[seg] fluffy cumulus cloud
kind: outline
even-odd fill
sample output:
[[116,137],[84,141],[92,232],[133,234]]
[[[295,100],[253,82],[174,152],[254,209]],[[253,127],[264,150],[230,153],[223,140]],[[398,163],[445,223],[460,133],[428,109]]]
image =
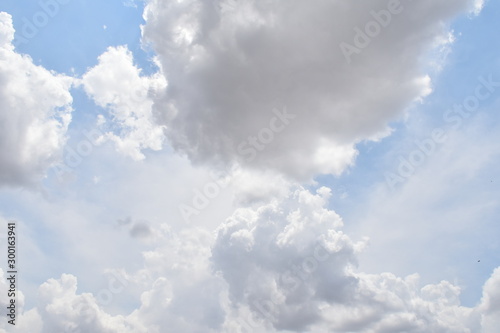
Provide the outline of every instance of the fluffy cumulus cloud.
[[124,46],[111,47],[99,57],[99,63],[85,74],[81,81],[86,92],[97,104],[109,111],[106,115],[99,115],[98,124],[104,133],[100,140],[110,140],[114,142],[118,151],[137,160],[144,159],[143,149],[161,150],[164,139],[163,126],[154,121],[152,110],[153,98],[159,98],[166,87],[166,81],[161,71],[150,76],[141,76],[141,70],[134,65],[131,52]]
[[[387,125],[407,107],[430,92],[430,79],[423,70],[430,54],[450,41],[446,21],[462,12],[479,12],[483,1],[384,0],[366,1],[310,1],[194,0],[174,1],[148,0],[144,15],[143,37],[157,52],[158,73],[143,76],[126,47],[110,47],[78,82],[103,111],[97,122],[103,133],[101,140],[112,140],[119,151],[137,160],[143,159],[145,149],[160,150],[166,137],[173,147],[197,162],[226,167],[235,193],[234,211],[227,219],[211,221],[208,213],[199,217],[209,225],[217,225],[216,231],[190,226],[174,230],[171,225],[128,218],[117,223],[149,246],[135,268],[112,270],[108,285],[100,291],[82,292],[74,275],[64,274],[39,285],[36,304],[27,310],[20,292],[16,332],[44,333],[185,332],[369,332],[378,333],[401,332],[495,332],[500,324],[500,270],[496,269],[483,288],[483,297],[476,307],[465,307],[460,304],[460,288],[450,282],[422,285],[417,274],[401,277],[391,273],[371,274],[358,270],[358,257],[367,245],[366,239],[353,239],[343,232],[343,219],[328,207],[332,191],[324,186],[312,192],[291,179],[305,180],[319,173],[340,174],[355,161],[357,143],[366,140],[377,140],[391,132]],[[68,124],[71,80],[35,66],[29,58],[15,53],[11,44],[13,33],[9,15],[0,14],[0,115],[3,128],[0,135],[0,184],[27,181],[40,174],[57,156]],[[0,293],[5,294],[10,282],[0,269]],[[0,320],[0,332],[6,332],[8,323]]]
[[16,53],[12,43],[14,32],[11,15],[0,11],[0,185],[21,185],[30,184],[42,178],[46,170],[60,159],[68,125],[71,120],[71,108],[72,98],[69,92],[72,82],[71,78],[51,72],[40,66],[35,65],[30,57]]
[[[299,188],[284,200],[259,207],[239,210],[219,228],[217,240],[213,248],[214,269],[220,271],[228,284],[230,301],[238,311],[228,322],[228,327],[237,327],[242,332],[252,331],[337,332],[479,332],[481,313],[489,314],[478,308],[468,308],[461,306],[459,300],[460,288],[446,281],[433,285],[420,286],[418,274],[402,278],[390,273],[376,274],[361,273],[356,271],[357,255],[364,247],[364,240],[355,242],[341,231],[342,221],[339,216],[325,207],[330,191],[323,187],[315,194]],[[488,287],[495,282],[495,275],[484,287],[489,299],[495,295],[495,287]]]
[[282,201],[255,208],[240,209],[219,228],[217,240],[213,250],[213,260],[215,269],[221,272],[229,286],[231,300],[238,306],[247,307],[254,313],[260,313],[263,320],[268,320],[275,328],[302,331],[311,324],[321,319],[321,306],[325,304],[346,302],[354,291],[358,282],[351,269],[356,263],[356,253],[362,247],[362,243],[355,243],[341,231],[342,221],[338,215],[324,208],[329,191],[323,187],[316,196],[299,189]]
[[[286,196],[267,204],[253,204],[239,209],[219,227],[215,234],[196,228],[175,232],[163,224],[154,231],[158,236],[155,247],[143,253],[143,266],[135,272],[115,271],[105,289],[92,293],[78,293],[76,277],[67,273],[56,279],[50,279],[39,287],[37,306],[28,310],[24,309],[21,298],[18,319],[24,326],[17,332],[93,332],[97,333],[126,332],[334,332],[474,332],[495,333],[498,325],[500,270],[496,270],[484,286],[482,301],[475,307],[462,307],[459,298],[461,288],[446,281],[435,284],[421,285],[417,274],[402,278],[390,273],[370,274],[359,272],[356,267],[358,253],[364,249],[365,240],[355,241],[342,232],[342,220],[336,213],[326,208],[330,193],[329,189],[321,188],[314,193],[299,187]],[[108,308],[122,294],[129,294],[136,309],[111,314]],[[1,276],[0,291],[6,292],[8,286],[6,276]],[[1,321],[0,330],[6,328],[6,322]]]
[[50,279],[39,287],[39,303],[38,310],[42,320],[41,333],[56,332],[80,333],[87,332],[145,332],[140,327],[136,328],[133,324],[128,324],[122,316],[112,316],[102,311],[99,307],[95,297],[90,294],[86,294],[76,295],[77,285],[77,281],[76,277],[67,274],[63,274],[60,279]]
[[[177,234],[172,234],[166,226],[155,231],[162,236],[155,250],[143,252],[144,267],[136,272],[127,273],[119,271],[109,275],[108,283],[102,290],[92,293],[77,293],[77,278],[70,274],[64,274],[59,278],[50,279],[39,287],[37,306],[27,311],[18,307],[17,323],[26,323],[28,316],[34,317],[25,331],[18,328],[17,332],[44,333],[52,332],[69,333],[116,333],[120,332],[141,333],[188,332],[219,332],[225,319],[223,307],[224,303],[224,284],[221,278],[211,272],[209,265],[211,234],[204,231],[194,229]],[[133,295],[137,308],[122,314],[110,314],[106,307],[117,302],[117,298],[121,293]],[[6,291],[6,280],[1,276],[0,291]],[[0,331],[8,326],[3,320],[0,324]]]
[[420,61],[433,50],[451,41],[445,22],[461,12],[479,10],[480,3],[467,0],[439,2],[430,0],[420,1],[315,1],[314,6],[308,1],[197,0],[177,1],[150,0],[145,10],[144,41],[151,43],[158,56],[169,82],[166,95],[155,101],[154,108],[173,146],[197,162],[240,164],[275,169],[295,178],[306,179],[317,173],[340,173],[353,162],[357,154],[355,146],[359,141],[379,139],[389,133],[388,122],[398,117],[405,108],[431,91],[430,81]]

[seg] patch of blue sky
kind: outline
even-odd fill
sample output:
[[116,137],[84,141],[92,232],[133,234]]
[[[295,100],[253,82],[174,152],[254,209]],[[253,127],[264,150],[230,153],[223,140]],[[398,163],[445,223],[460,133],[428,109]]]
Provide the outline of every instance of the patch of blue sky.
[[144,5],[143,1],[137,1],[135,7],[128,5],[122,0],[99,1],[95,0],[40,0],[36,2],[24,0],[20,1],[7,0],[0,3],[0,10],[5,11],[12,15],[15,31],[15,43],[19,52],[29,54],[37,64],[41,64],[46,68],[62,73],[82,75],[88,68],[97,64],[97,58],[110,46],[127,45],[134,55],[135,59],[146,74],[156,71],[156,66],[149,61],[153,53],[141,49],[140,40],[141,36],[140,25],[144,23],[142,16]]
[[[17,1],[5,0],[0,5],[0,11],[4,11],[12,15],[14,27],[16,31],[14,43],[18,52],[27,54],[33,58],[35,64],[39,64],[50,70],[78,77],[97,64],[98,58],[109,46],[127,45],[134,56],[134,60],[145,76],[158,70],[151,60],[153,53],[142,48],[140,42],[141,36],[140,25],[144,23],[142,16],[145,4],[141,1],[134,2],[119,0],[100,1],[96,0],[40,0],[36,2],[27,0]],[[70,143],[79,142],[82,138],[83,130],[92,127],[95,123],[96,116],[104,111],[87,98],[86,94],[79,88],[72,88],[72,94],[74,98],[72,120],[69,131]]]

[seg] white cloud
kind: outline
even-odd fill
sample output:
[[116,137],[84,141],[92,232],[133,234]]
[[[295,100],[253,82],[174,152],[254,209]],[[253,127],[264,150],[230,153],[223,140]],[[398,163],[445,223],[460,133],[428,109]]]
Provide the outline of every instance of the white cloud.
[[354,292],[357,282],[350,269],[356,262],[355,255],[361,245],[353,242],[338,229],[343,225],[338,215],[323,208],[329,196],[328,189],[321,189],[317,195],[313,195],[306,191],[298,189],[287,198],[252,209],[239,209],[219,228],[217,241],[213,249],[213,258],[215,269],[222,272],[224,279],[228,282],[231,300],[238,306],[248,306],[265,320],[267,316],[275,327],[283,329],[303,330],[321,318],[319,308],[324,303],[342,303],[349,298],[349,294]]
[[[306,1],[227,1],[223,7],[196,0],[174,2],[149,0],[144,36],[157,50],[162,71],[150,76],[142,76],[126,47],[110,47],[80,81],[88,95],[108,111],[97,120],[120,152],[140,161],[145,149],[161,150],[165,131],[175,148],[201,163],[237,162],[251,168],[235,168],[230,175],[237,208],[225,222],[217,218],[232,204],[226,199],[218,214],[200,213],[206,225],[184,229],[175,205],[187,198],[189,204],[192,177],[204,178],[184,161],[154,155],[147,163],[122,166],[112,163],[115,156],[98,157],[111,171],[98,182],[107,188],[80,188],[78,193],[55,203],[38,201],[38,213],[57,234],[69,257],[82,259],[72,267],[92,262],[88,276],[111,262],[127,268],[113,268],[126,283],[110,292],[117,299],[128,301],[123,307],[104,304],[98,292],[79,292],[77,277],[68,273],[47,281],[39,287],[37,306],[27,311],[20,297],[19,332],[152,332],[352,332],[492,332],[498,326],[500,270],[496,270],[484,286],[482,303],[474,308],[460,305],[460,287],[447,281],[422,286],[417,274],[401,277],[391,273],[367,274],[356,267],[367,240],[355,241],[344,232],[342,217],[327,208],[331,190],[323,186],[314,193],[288,181],[287,175],[305,180],[318,173],[340,174],[356,157],[355,143],[365,140],[377,140],[390,133],[386,122],[398,116],[406,106],[430,93],[430,78],[420,70],[421,59],[440,37],[449,36],[444,21],[471,5],[472,1],[440,2],[425,0],[402,4],[407,8],[348,65],[339,49],[339,42],[353,38],[353,28],[370,20],[370,9],[383,10],[388,2],[376,1],[366,5],[318,0],[315,6]],[[125,216],[148,215],[124,221],[121,235],[106,220],[114,221]],[[238,154],[238,145],[245,144],[250,155]],[[92,248],[78,241],[82,238],[94,240]],[[5,278],[0,275],[0,292],[5,294]],[[264,147],[251,150],[254,141]],[[215,234],[209,228],[218,224]],[[143,261],[136,259],[140,249]],[[142,239],[141,247],[133,238]],[[285,110],[292,116],[284,118]]]
[[164,126],[156,124],[152,112],[152,99],[161,95],[167,84],[161,71],[150,76],[141,76],[141,70],[134,65],[131,52],[124,46],[111,47],[99,57],[99,63],[85,74],[81,81],[86,92],[98,105],[109,110],[110,117],[100,116],[98,122],[105,133],[104,137],[114,142],[118,151],[137,160],[145,159],[142,150],[147,149],[158,150],[162,149],[164,138],[163,130]]
[[46,169],[60,160],[68,125],[71,120],[71,108],[72,98],[69,91],[74,79],[51,72],[40,66],[34,65],[32,60],[29,56],[16,53],[12,44],[14,33],[11,16],[5,12],[0,12],[0,185],[20,185],[33,184],[44,176]]
[[38,299],[39,303],[38,310],[43,320],[42,333],[57,332],[79,333],[88,332],[124,332],[128,333],[139,332],[137,333],[147,332],[144,328],[131,322],[126,320],[123,316],[112,316],[101,310],[94,296],[90,294],[76,295],[77,285],[77,281],[76,277],[64,273],[59,280],[50,279],[40,286]]
[[235,326],[252,327],[257,331],[344,332],[430,332],[470,332],[469,329],[479,325],[480,316],[476,315],[476,309],[461,306],[459,300],[460,288],[444,280],[438,284],[421,286],[417,274],[402,278],[390,273],[372,274],[361,273],[356,270],[358,253],[364,248],[364,241],[356,243],[340,230],[342,223],[340,216],[324,208],[331,191],[323,187],[315,195],[299,188],[286,199],[252,209],[240,209],[219,230],[218,237],[213,250],[214,267],[221,271],[229,286],[230,298],[240,315],[228,320]]
[[482,302],[481,306],[483,311],[482,323],[485,333],[493,333],[497,331],[500,326],[500,268],[497,268],[494,272],[492,276],[486,283],[483,289],[483,295]]
[[[41,319],[38,315],[36,309],[32,309],[26,312],[25,303],[25,294],[16,287],[16,316],[14,321],[19,332],[28,332],[37,333],[40,331],[36,328],[41,324]],[[6,297],[10,288],[10,282],[6,279],[11,276],[5,273],[0,267],[0,291],[4,297],[0,300],[1,312],[0,313],[4,319],[0,323],[0,333],[6,333],[5,328],[12,325],[6,321],[14,319],[7,316],[7,314],[11,312],[6,307],[10,305],[9,303],[11,298]]]
[[[392,2],[381,0],[360,4],[353,2],[315,1],[313,5],[306,1],[216,1],[215,6],[210,2],[196,0],[168,1],[150,0],[145,10],[144,40],[153,45],[169,82],[166,96],[155,101],[154,110],[167,128],[167,135],[176,149],[186,153],[193,161],[208,163],[238,163],[248,166],[271,168],[300,179],[307,179],[318,173],[340,173],[353,163],[356,143],[389,134],[387,123],[401,115],[404,109],[430,92],[430,80],[422,68],[421,60],[436,44],[436,40],[445,40],[450,35],[445,22],[464,10],[472,10],[472,1],[437,2],[431,0],[412,2],[403,0],[385,27],[356,53],[351,55],[349,64],[339,46],[342,42],[356,44],[356,27],[364,29],[368,22],[376,22],[371,10],[386,11]],[[273,109],[284,110],[293,115],[279,132],[269,132]]]
[[[19,332],[94,332],[98,333],[131,332],[280,332],[398,332],[493,332],[497,324],[499,305],[498,296],[499,270],[485,283],[482,302],[476,307],[462,307],[459,300],[460,288],[447,281],[422,286],[417,274],[401,278],[391,273],[371,274],[358,272],[356,268],[357,256],[364,246],[364,241],[355,242],[341,231],[342,221],[336,213],[325,208],[330,194],[329,188],[320,188],[315,194],[298,187],[286,197],[271,203],[239,208],[219,229],[217,235],[198,228],[174,232],[165,224],[153,231],[157,234],[156,247],[143,253],[143,266],[135,271],[119,272],[121,284],[115,279],[108,289],[111,297],[118,297],[120,293],[133,295],[136,300],[134,310],[110,315],[100,293],[78,293],[76,276],[64,274],[58,279],[50,279],[39,287],[37,307],[27,311],[21,307],[19,321],[25,320],[32,325]],[[5,289],[5,279],[1,278],[0,291]]]
[[474,3],[474,8],[473,12],[475,15],[479,15],[483,8],[485,4],[485,0],[475,0]]

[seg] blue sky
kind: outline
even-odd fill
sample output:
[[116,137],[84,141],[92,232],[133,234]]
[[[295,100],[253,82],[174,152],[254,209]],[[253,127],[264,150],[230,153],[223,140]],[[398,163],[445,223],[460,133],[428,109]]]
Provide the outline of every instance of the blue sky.
[[[342,6],[338,2],[272,1],[124,1],[42,0],[38,2],[4,0],[0,5],[0,45],[4,59],[0,71],[0,119],[4,133],[0,135],[0,221],[17,220],[19,235],[18,325],[14,328],[2,319],[0,332],[210,332],[239,332],[251,326],[255,332],[349,332],[434,331],[493,332],[499,323],[500,307],[493,301],[500,293],[499,163],[500,58],[498,29],[499,1],[399,2],[402,11],[394,11],[366,48],[356,44],[356,29],[374,20],[373,11],[389,13],[392,1],[359,2]],[[448,111],[475,99],[479,103],[464,117]],[[344,41],[360,48],[347,62],[339,47]],[[251,159],[238,147],[251,147],[253,138],[262,145]],[[302,269],[291,281],[285,277],[298,266]],[[319,259],[318,246],[328,251],[327,259]],[[2,263],[2,295],[5,288],[5,269]],[[402,161],[412,170],[402,176]],[[10,16],[15,40],[9,39]]]
[[[136,58],[141,60],[145,58],[139,44],[140,38],[140,24],[143,24],[142,13],[143,3],[138,2],[136,7],[124,6],[122,1],[72,1],[62,2],[52,11],[57,14],[45,24],[39,27],[34,19],[37,13],[43,13],[47,12],[41,4],[45,2],[19,1],[4,1],[1,8],[13,15],[16,32],[16,37],[19,41],[19,51],[30,54],[36,63],[42,63],[46,68],[69,74],[74,69],[77,74],[82,75],[87,68],[96,64],[97,57],[105,51],[107,47],[111,46],[127,44],[135,54]],[[33,38],[29,32],[30,23],[35,25],[35,31]],[[145,71],[149,67],[143,62]],[[25,35],[32,38],[22,39]]]

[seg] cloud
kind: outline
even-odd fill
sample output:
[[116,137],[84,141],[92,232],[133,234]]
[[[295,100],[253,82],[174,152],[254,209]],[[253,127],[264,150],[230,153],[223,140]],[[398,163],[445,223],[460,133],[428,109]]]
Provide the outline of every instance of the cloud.
[[[18,332],[26,332],[39,333],[39,327],[42,321],[36,309],[26,310],[25,301],[25,295],[21,290],[17,289],[16,296],[16,316],[15,323]],[[0,313],[6,320],[0,321],[0,333],[6,333],[5,327],[12,326],[6,321],[12,319],[7,316],[8,311],[7,307],[9,304],[10,299],[4,296],[0,302],[2,309]],[[10,283],[7,279],[10,275],[5,273],[0,267],[0,291],[4,295],[8,295],[8,290],[11,288]]]
[[[419,276],[415,274],[402,278],[391,273],[369,274],[357,271],[358,256],[365,246],[365,239],[357,243],[341,231],[343,223],[336,213],[325,208],[330,194],[330,189],[320,188],[315,195],[299,187],[285,199],[257,207],[240,209],[219,228],[217,239],[212,251],[215,271],[220,271],[228,284],[230,300],[237,311],[226,322],[249,331],[343,332],[462,332],[479,331],[482,307],[470,308],[459,305],[460,288],[447,281],[421,286]],[[496,278],[495,274],[485,285],[485,294],[494,299]]]
[[475,0],[474,3],[474,9],[473,11],[475,15],[479,15],[479,14],[482,10],[485,4],[485,0]]
[[39,304],[38,309],[43,320],[42,333],[55,332],[81,333],[86,332],[104,332],[108,333],[117,332],[146,332],[143,327],[137,326],[132,322],[128,322],[123,316],[111,316],[100,309],[95,297],[90,294],[76,295],[77,285],[77,278],[68,274],[63,274],[60,279],[50,279],[39,287]]
[[66,132],[71,119],[71,110],[72,98],[69,91],[73,82],[72,78],[54,73],[34,64],[29,56],[16,53],[12,43],[14,32],[11,15],[0,11],[0,185],[24,185],[33,184],[43,178],[46,170],[60,160],[62,152],[66,139]]
[[[114,142],[118,151],[137,160],[145,159],[144,150],[161,150],[165,133],[172,145],[198,163],[229,164],[236,162],[244,166],[229,174],[235,190],[235,210],[226,221],[204,212],[201,217],[209,225],[219,225],[215,233],[207,227],[176,227],[174,196],[169,195],[172,188],[179,197],[197,172],[190,169],[189,177],[182,173],[185,164],[158,158],[153,167],[106,165],[112,172],[113,180],[103,180],[109,190],[81,189],[77,198],[64,201],[64,208],[51,204],[51,214],[38,211],[58,232],[69,253],[92,263],[89,272],[106,265],[106,257],[126,267],[101,292],[79,292],[77,277],[66,273],[39,286],[37,305],[26,311],[21,297],[19,317],[22,332],[152,332],[416,332],[492,332],[498,325],[500,274],[498,268],[484,285],[482,302],[474,308],[460,305],[460,288],[448,281],[422,285],[417,274],[402,277],[392,273],[369,274],[358,269],[359,256],[367,245],[366,239],[356,240],[344,233],[342,217],[328,207],[331,191],[324,186],[313,192],[291,182],[288,178],[307,179],[318,173],[340,173],[353,163],[357,153],[355,144],[364,140],[377,140],[391,132],[386,125],[412,103],[430,93],[430,79],[421,69],[421,58],[448,35],[445,21],[464,10],[472,9],[472,1],[434,2],[427,0],[403,4],[403,10],[366,46],[346,60],[339,45],[343,42],[354,43],[356,29],[375,19],[370,11],[386,9],[389,2],[345,3],[319,0],[315,6],[299,1],[163,1],[150,0],[145,15],[144,38],[155,46],[161,71],[149,76],[143,76],[126,47],[110,47],[99,59],[99,64],[87,72],[80,81],[87,93],[105,111],[99,119],[106,139]],[[138,211],[148,213],[147,223],[128,218],[115,223],[128,232],[124,240],[112,233],[113,226],[102,221],[116,221],[116,216],[142,216]],[[149,238],[142,248],[142,261],[131,260],[135,252],[128,236]],[[128,302],[121,308],[103,300],[103,294]],[[77,241],[85,235],[97,245],[89,247]],[[0,273],[0,292],[5,293],[5,279]],[[8,326],[0,322],[0,331]]]
[[141,70],[134,65],[131,52],[124,46],[111,47],[99,57],[99,63],[85,73],[81,81],[85,91],[99,106],[106,109],[109,114],[99,116],[99,124],[105,133],[102,138],[113,141],[118,151],[137,160],[141,160],[145,157],[141,150],[147,149],[158,150],[162,148],[164,139],[163,126],[156,123],[152,113],[152,98],[160,96],[167,84],[161,71],[150,76],[141,76]]
[[340,306],[333,306],[325,312],[338,320],[330,321],[330,328],[334,331],[391,332],[469,332],[478,322],[478,316],[475,316],[474,309],[460,306],[459,298],[460,288],[446,281],[435,284],[420,286],[418,274],[411,275],[404,278],[398,277],[390,273],[380,274],[361,274],[357,276],[360,282],[351,302]]
[[482,320],[482,324],[485,332],[492,333],[500,327],[500,268],[497,268],[494,272],[489,280],[485,284],[483,290],[483,296],[481,306],[483,310]]
[[152,232],[150,226],[145,222],[138,222],[134,224],[130,230],[130,235],[135,238],[141,238],[139,239],[147,238],[152,235],[151,234]]
[[351,266],[356,266],[356,253],[362,245],[353,242],[338,229],[343,225],[338,215],[323,208],[330,194],[329,189],[321,188],[316,196],[299,188],[282,201],[261,206],[256,209],[239,209],[219,228],[217,240],[213,249],[214,268],[220,271],[229,285],[231,300],[238,305],[248,305],[253,312],[260,313],[264,319],[269,319],[276,328],[292,330],[303,330],[320,319],[320,303],[343,303],[356,288],[358,281],[349,271]]
[[[400,277],[391,273],[371,274],[360,272],[356,269],[359,252],[365,247],[365,240],[355,241],[342,232],[342,220],[336,213],[326,208],[330,194],[330,189],[320,188],[314,194],[298,186],[284,198],[271,203],[240,207],[218,230],[216,235],[196,227],[173,233],[166,224],[153,231],[158,235],[155,248],[143,252],[142,268],[134,271],[121,271],[109,282],[106,290],[95,293],[78,293],[76,276],[64,274],[57,279],[49,279],[39,287],[37,306],[27,311],[21,307],[18,318],[31,323],[23,332],[94,332],[98,333],[125,332],[284,332],[430,332],[495,332],[499,307],[498,296],[499,268],[484,285],[482,301],[475,307],[461,306],[459,298],[461,288],[447,281],[422,286],[418,274]],[[129,311],[111,314],[108,307],[121,293],[134,295],[136,305]],[[5,277],[0,282],[0,291],[5,289]]]
[[148,221],[142,220],[132,222],[132,217],[128,217],[124,219],[118,219],[117,224],[117,228],[125,227],[127,228],[130,236],[137,239],[145,241],[153,236],[153,231],[151,225]]
[[[155,100],[154,110],[173,146],[197,163],[226,164],[238,163],[250,167],[275,169],[289,176],[303,180],[319,173],[339,174],[352,164],[357,154],[356,144],[365,140],[375,140],[389,134],[388,122],[397,118],[413,102],[421,99],[431,91],[430,80],[420,61],[434,48],[439,48],[450,40],[446,22],[461,12],[477,9],[471,1],[437,2],[429,0],[415,2],[403,1],[393,9],[391,1],[381,0],[362,3],[352,2],[316,1],[313,6],[307,1],[169,1],[149,0],[144,15],[143,40],[154,48],[169,83],[165,96]],[[358,29],[373,29],[374,24],[381,30],[371,38],[358,36]],[[358,50],[346,58],[340,46],[344,41]],[[390,18],[380,21],[382,13],[389,13]],[[277,111],[282,115],[276,120]]]

